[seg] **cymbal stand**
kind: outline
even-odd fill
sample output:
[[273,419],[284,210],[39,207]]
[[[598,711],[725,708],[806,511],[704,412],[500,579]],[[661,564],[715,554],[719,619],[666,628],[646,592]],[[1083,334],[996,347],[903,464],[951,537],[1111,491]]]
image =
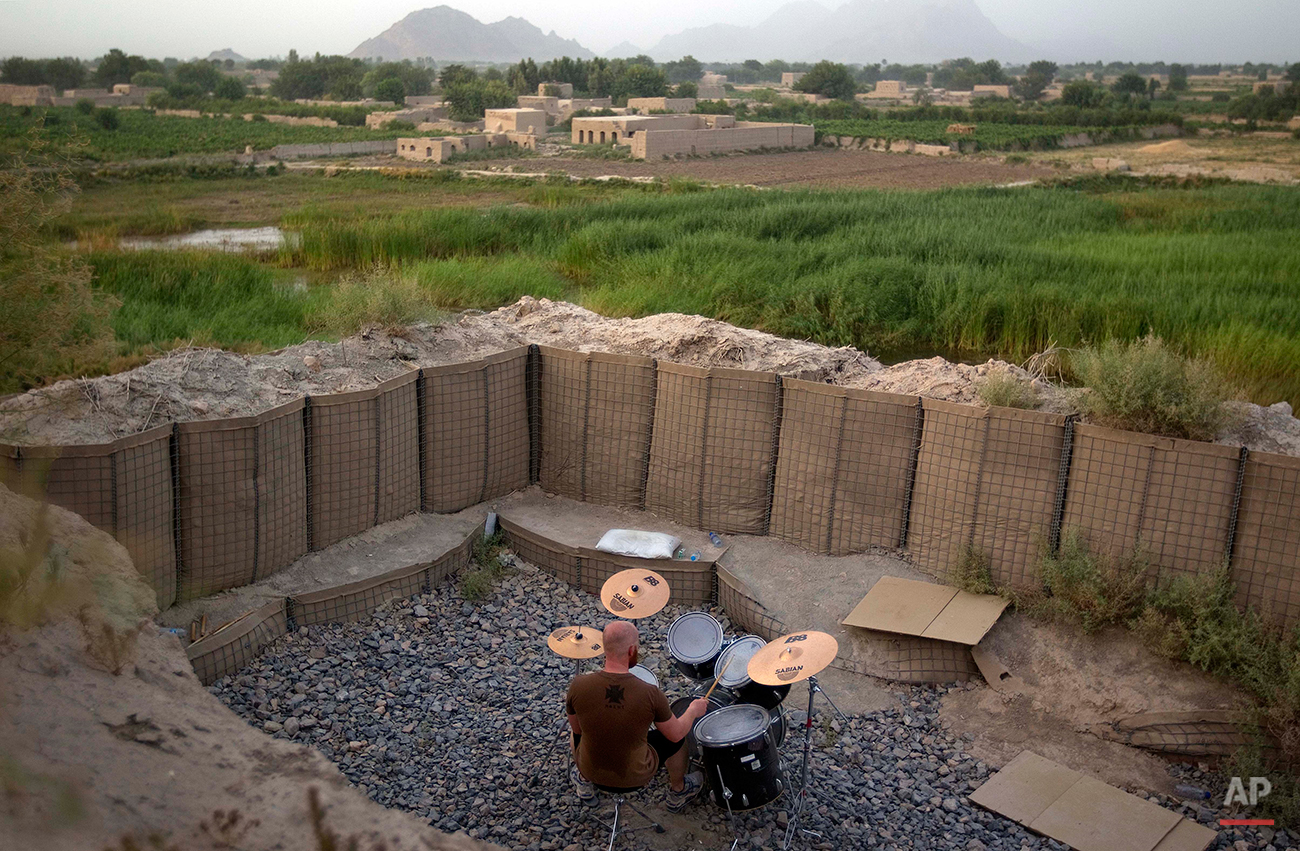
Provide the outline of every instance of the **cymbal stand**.
[[[567,727],[567,712],[561,712],[559,728],[556,735],[554,736],[541,765],[544,766],[548,764],[553,755],[556,746],[564,737],[565,728]],[[575,666],[574,673],[575,678],[582,673],[583,659],[574,659]],[[541,773],[540,770],[536,775],[535,773],[529,782],[529,788],[534,788]]]
[[740,841],[740,831],[737,822],[737,818],[731,807],[730,802],[733,796],[731,790],[727,787],[720,768],[715,766],[719,781],[719,785],[728,813],[733,832],[733,842],[729,851],[735,851]]
[[819,833],[801,828],[799,824],[807,801],[808,794],[812,720],[815,696],[820,693],[841,718],[847,720],[846,716],[838,708],[820,685],[815,675],[807,679],[809,688],[807,713],[805,723],[805,737],[801,773],[801,780],[798,800],[787,826],[783,844],[783,851],[788,851],[792,843],[796,831],[821,838]]

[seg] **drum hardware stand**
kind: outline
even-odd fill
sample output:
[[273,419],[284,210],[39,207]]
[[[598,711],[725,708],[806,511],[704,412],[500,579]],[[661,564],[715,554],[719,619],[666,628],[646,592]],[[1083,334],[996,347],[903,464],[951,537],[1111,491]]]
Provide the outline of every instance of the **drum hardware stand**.
[[[557,735],[553,737],[551,744],[548,748],[542,766],[548,765],[553,755],[556,746],[564,737],[565,728],[567,725],[567,713],[561,713],[560,726]],[[575,678],[582,673],[583,659],[575,659]],[[529,782],[529,788],[535,787],[541,773],[540,770]]]
[[736,816],[730,805],[730,802],[733,795],[731,791],[726,785],[719,766],[714,766],[719,779],[719,787],[722,791],[723,796],[727,809],[733,832],[733,842],[729,851],[735,851],[740,841],[740,831],[737,824]]
[[807,678],[809,689],[807,714],[805,722],[805,737],[800,788],[798,800],[788,824],[784,838],[783,851],[788,851],[792,843],[796,830],[802,833],[820,837],[821,834],[801,828],[799,824],[808,796],[808,781],[811,747],[811,731],[815,696],[820,692],[841,719],[847,720],[846,716],[842,713],[822,688],[815,675]]

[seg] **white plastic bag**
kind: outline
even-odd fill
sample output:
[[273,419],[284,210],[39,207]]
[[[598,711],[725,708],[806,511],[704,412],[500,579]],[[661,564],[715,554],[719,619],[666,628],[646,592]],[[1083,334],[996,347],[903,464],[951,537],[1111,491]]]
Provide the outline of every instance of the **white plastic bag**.
[[636,530],[612,529],[604,534],[596,546],[596,550],[610,553],[642,558],[663,559],[671,559],[674,553],[681,544],[681,539],[668,534]]

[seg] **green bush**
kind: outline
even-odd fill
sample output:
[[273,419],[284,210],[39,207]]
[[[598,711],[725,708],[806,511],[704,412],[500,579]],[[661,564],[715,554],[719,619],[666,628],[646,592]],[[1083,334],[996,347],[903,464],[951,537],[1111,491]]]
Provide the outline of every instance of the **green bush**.
[[1082,408],[1091,421],[1112,427],[1171,437],[1211,441],[1225,423],[1227,413],[1223,403],[1231,395],[1229,385],[1213,364],[1206,360],[1187,358],[1167,346],[1160,338],[1149,336],[1130,344],[1112,340],[1100,346],[1084,348],[1073,353],[1070,360],[1074,377],[1088,389],[1082,396]]
[[81,98],[76,101],[74,108],[77,112],[87,115],[93,114],[95,110],[95,104],[93,100],[88,98]]
[[997,590],[992,575],[990,558],[988,554],[972,546],[967,546],[962,549],[956,562],[949,571],[948,582],[955,587],[973,594],[996,594]]
[[499,557],[504,548],[502,536],[499,532],[490,537],[482,537],[475,541],[472,554],[472,563],[476,566],[461,575],[459,587],[462,598],[472,601],[480,601],[488,598],[499,581],[507,572],[500,562]]
[[1062,539],[1057,553],[1045,555],[1040,564],[1042,592],[1020,599],[1020,604],[1032,613],[1049,620],[1076,623],[1086,632],[1095,632],[1108,626],[1126,624],[1138,618],[1145,607],[1147,562],[1140,552],[1119,558],[1112,558],[1092,553],[1085,539],[1077,533],[1067,533]]
[[94,117],[96,122],[101,128],[111,131],[118,129],[120,122],[117,111],[111,108],[104,108],[96,111]]
[[989,375],[977,385],[976,392],[982,402],[988,406],[1036,410],[1040,403],[1037,391],[1031,381],[1009,373],[997,373]]

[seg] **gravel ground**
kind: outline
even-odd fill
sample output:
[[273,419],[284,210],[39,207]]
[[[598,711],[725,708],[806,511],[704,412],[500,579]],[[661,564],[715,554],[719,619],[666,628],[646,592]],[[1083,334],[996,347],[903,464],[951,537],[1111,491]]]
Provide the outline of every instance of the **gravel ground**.
[[[276,736],[312,745],[336,762],[350,781],[380,804],[410,810],[444,831],[460,831],[518,851],[578,851],[605,843],[593,813],[575,801],[560,773],[568,762],[558,749],[548,762],[545,751],[560,728],[560,711],[573,664],[548,652],[543,637],[556,627],[579,622],[601,626],[609,620],[596,599],[506,555],[512,566],[492,599],[476,604],[463,600],[454,585],[386,606],[361,623],[305,628],[281,639],[251,667],[215,683],[210,690],[251,724]],[[963,744],[938,725],[939,700],[949,686],[897,690],[895,707],[836,721],[820,699],[813,726],[812,799],[804,826],[822,835],[800,839],[796,847],[823,849],[1060,849],[1064,847],[969,803],[966,796],[996,769],[964,753]],[[679,817],[664,816],[662,775],[648,795],[649,810],[669,827],[667,835],[633,834],[619,846],[632,849],[727,848],[731,832],[723,813],[701,797]],[[662,640],[670,623],[687,609],[672,605],[653,618],[641,620],[643,663],[655,670],[671,699],[685,690],[686,680],[671,670]],[[745,816],[741,848],[779,848],[788,798]],[[1212,849],[1279,851],[1300,845],[1300,834],[1236,828],[1222,831]],[[1156,796],[1156,802],[1210,825],[1222,816],[1212,809]],[[803,739],[792,731],[781,750],[788,780],[796,778]],[[786,702],[792,729],[803,721],[804,690],[796,688]],[[1214,777],[1180,768],[1180,778],[1217,790]]]

